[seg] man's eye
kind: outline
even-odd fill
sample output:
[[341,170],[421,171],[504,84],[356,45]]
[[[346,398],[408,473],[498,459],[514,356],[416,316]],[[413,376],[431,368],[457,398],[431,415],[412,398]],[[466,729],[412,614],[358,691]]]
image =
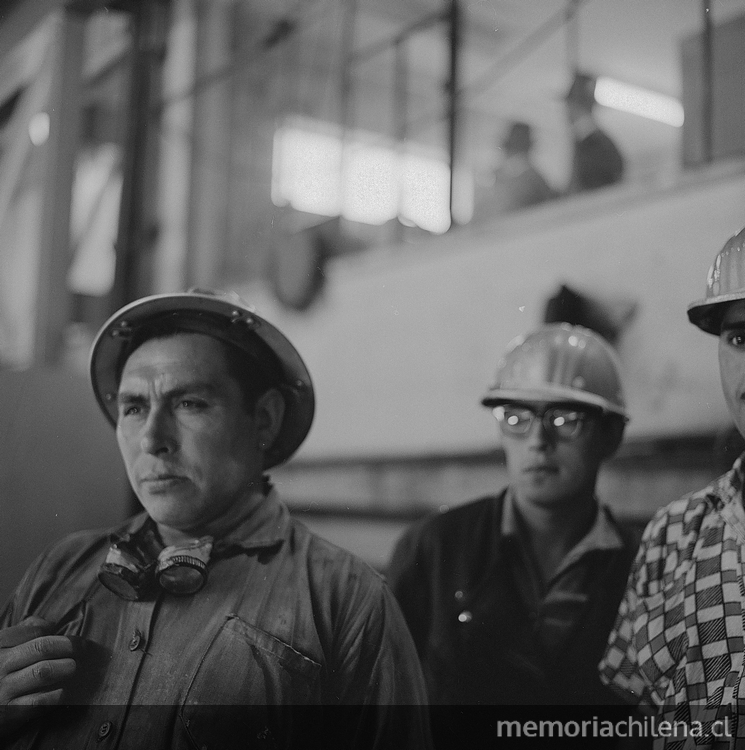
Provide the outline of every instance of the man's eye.
[[566,424],[575,424],[582,419],[581,415],[575,412],[560,414],[555,414],[552,421],[556,426],[560,426]]
[[731,346],[739,348],[745,347],[745,333],[741,332],[731,332],[726,335],[726,340]]
[[207,405],[203,401],[196,399],[187,398],[179,399],[178,406],[179,408],[187,410],[198,410],[203,408]]
[[142,407],[138,405],[124,405],[120,407],[120,412],[121,416],[133,416],[138,414],[142,411]]
[[515,425],[523,423],[527,419],[523,416],[514,414],[510,414],[506,416],[506,422],[510,425]]

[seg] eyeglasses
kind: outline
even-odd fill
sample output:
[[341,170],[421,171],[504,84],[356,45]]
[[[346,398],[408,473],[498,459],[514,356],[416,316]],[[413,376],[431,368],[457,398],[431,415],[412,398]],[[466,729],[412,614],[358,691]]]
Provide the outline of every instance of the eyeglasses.
[[526,406],[506,404],[495,407],[492,412],[497,419],[504,434],[519,437],[524,437],[528,435],[536,418],[540,418],[544,428],[561,440],[575,440],[582,432],[586,421],[590,420],[594,415],[590,412],[572,407],[563,407],[555,406],[540,410],[536,410]]

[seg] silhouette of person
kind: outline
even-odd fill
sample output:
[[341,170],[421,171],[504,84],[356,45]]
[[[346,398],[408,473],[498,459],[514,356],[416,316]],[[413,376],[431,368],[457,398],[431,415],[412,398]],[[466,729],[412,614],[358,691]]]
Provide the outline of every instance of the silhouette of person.
[[624,158],[615,143],[598,125],[594,116],[596,78],[584,73],[576,73],[565,99],[569,123],[573,138],[574,146],[571,176],[567,190],[570,194],[598,188],[616,183],[622,179],[624,171]]
[[510,124],[500,147],[502,160],[494,172],[494,182],[477,203],[474,212],[473,220],[477,221],[540,203],[557,196],[556,192],[533,165],[530,156],[533,143],[531,128],[526,122],[515,121]]

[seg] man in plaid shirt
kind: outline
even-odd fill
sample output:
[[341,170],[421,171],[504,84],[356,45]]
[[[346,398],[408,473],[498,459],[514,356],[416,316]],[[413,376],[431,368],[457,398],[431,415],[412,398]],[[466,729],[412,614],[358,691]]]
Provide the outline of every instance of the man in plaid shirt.
[[[744,658],[745,587],[743,564],[745,560],[745,510],[743,506],[744,455],[736,460],[731,470],[704,489],[661,508],[646,528],[600,671],[602,680],[630,700],[658,712],[659,719],[669,722],[655,746],[667,748],[745,748],[745,716],[738,706],[745,705]],[[745,228],[726,243],[708,273],[706,297],[688,306],[689,320],[704,331],[718,336],[720,373],[725,399],[739,432],[745,436]]]

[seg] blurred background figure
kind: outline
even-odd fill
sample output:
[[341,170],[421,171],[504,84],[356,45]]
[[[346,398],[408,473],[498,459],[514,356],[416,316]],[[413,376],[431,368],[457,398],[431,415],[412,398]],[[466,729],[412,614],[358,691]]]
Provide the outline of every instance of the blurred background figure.
[[596,189],[619,182],[624,175],[624,158],[615,143],[598,125],[594,116],[596,78],[584,73],[576,73],[573,81],[565,97],[568,118],[573,140],[573,152],[571,176],[567,191],[573,193]]
[[501,153],[501,160],[493,175],[493,184],[484,193],[475,207],[473,219],[477,221],[540,203],[556,197],[557,193],[547,182],[531,161],[531,153],[533,142],[531,126],[525,122],[513,121],[509,126],[499,149]]

